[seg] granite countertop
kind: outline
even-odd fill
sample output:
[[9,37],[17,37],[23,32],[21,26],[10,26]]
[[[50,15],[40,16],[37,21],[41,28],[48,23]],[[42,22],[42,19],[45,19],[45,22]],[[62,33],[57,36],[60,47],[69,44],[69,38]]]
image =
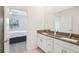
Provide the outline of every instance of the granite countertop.
[[[79,46],[79,35],[73,34],[72,35],[72,36],[73,37],[69,38],[70,33],[57,32],[55,36],[54,31],[48,30],[39,30],[36,32],[46,36],[60,40],[70,43],[74,44]],[[62,37],[74,40],[77,40],[77,42],[74,42],[66,40],[61,39]]]

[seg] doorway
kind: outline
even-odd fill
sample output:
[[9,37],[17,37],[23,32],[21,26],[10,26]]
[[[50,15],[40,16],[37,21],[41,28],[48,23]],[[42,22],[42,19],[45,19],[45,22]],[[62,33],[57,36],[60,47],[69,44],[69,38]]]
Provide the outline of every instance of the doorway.
[[[27,37],[27,13],[24,11],[17,9],[6,7],[5,8],[5,13],[4,11],[5,17],[4,16],[5,20],[5,24],[4,22],[5,31],[4,36],[5,36],[4,41],[6,41],[4,44],[4,52],[13,53],[22,53],[26,51],[26,47]],[[6,34],[7,34],[7,35],[6,36]]]

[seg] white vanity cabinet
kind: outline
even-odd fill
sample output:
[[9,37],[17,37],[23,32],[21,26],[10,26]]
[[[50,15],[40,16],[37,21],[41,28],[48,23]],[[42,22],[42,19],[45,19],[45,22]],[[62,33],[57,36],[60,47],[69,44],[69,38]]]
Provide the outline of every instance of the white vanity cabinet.
[[53,38],[51,38],[47,36],[40,34],[38,34],[38,47],[42,49],[44,52],[48,53],[52,53],[53,51]]
[[46,49],[46,39],[44,35],[38,34],[38,44],[39,48],[41,48],[45,53]]
[[60,46],[56,44],[54,44],[54,53],[62,53],[63,51],[63,47]]
[[74,45],[76,44],[69,43],[65,41],[63,41],[59,39],[52,38],[41,34],[38,34],[38,47],[42,49],[44,52],[49,53],[79,53],[79,45]]
[[66,42],[56,39],[54,39],[54,52],[57,53],[78,53],[79,51],[79,46],[76,45],[71,43]]
[[53,38],[48,37],[47,40],[47,45],[46,43],[47,49],[48,54],[49,53],[53,53],[54,46],[54,42]]
[[55,44],[54,45],[54,53],[73,53],[75,52],[71,50],[59,45]]
[[63,53],[76,53],[76,52],[70,49],[64,48],[63,51]]

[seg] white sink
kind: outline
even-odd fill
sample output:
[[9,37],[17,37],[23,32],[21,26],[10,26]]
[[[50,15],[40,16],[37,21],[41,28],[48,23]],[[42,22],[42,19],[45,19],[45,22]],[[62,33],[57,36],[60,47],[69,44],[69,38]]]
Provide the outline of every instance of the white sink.
[[49,33],[44,33],[46,32],[42,33],[43,34],[47,35]]
[[76,40],[68,38],[62,37],[61,39],[73,42],[77,42],[79,40]]

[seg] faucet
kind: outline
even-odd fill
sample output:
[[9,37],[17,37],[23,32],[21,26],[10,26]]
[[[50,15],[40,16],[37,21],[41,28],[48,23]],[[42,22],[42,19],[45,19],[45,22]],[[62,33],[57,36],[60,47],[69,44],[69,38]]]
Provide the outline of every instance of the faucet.
[[73,33],[69,33],[69,38],[71,38],[72,34]]
[[56,37],[56,35],[57,31],[55,29],[54,33],[54,37]]

